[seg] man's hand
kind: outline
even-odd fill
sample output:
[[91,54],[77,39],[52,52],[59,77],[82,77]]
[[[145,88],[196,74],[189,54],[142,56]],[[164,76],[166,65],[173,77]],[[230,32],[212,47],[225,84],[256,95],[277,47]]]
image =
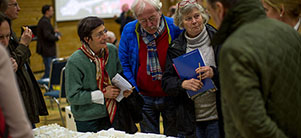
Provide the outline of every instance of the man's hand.
[[20,40],[20,44],[22,44],[26,46],[30,46],[29,45],[32,39],[32,33],[31,28],[30,30],[27,26],[26,28],[25,26],[24,31],[22,35]]
[[104,97],[110,99],[116,99],[120,92],[120,89],[118,87],[110,85],[110,86],[105,87],[105,91],[107,92],[104,93]]
[[10,59],[12,63],[13,71],[16,72],[18,68],[18,65],[15,59],[11,57]]

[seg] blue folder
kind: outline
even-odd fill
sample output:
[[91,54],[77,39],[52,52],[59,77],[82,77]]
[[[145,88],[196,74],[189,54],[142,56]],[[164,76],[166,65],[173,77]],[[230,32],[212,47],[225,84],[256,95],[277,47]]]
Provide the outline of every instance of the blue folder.
[[[173,61],[174,66],[181,80],[188,80],[192,78],[199,79],[196,77],[200,74],[198,74],[194,71],[199,67],[199,62],[201,66],[205,66],[205,64],[200,51],[197,49],[190,52],[176,58],[172,59]],[[207,91],[212,90],[212,91],[216,90],[216,88],[213,81],[209,78],[205,78],[207,79],[202,79],[203,85],[204,83],[203,87],[196,92],[195,91],[187,90],[187,92],[188,96],[192,98]]]

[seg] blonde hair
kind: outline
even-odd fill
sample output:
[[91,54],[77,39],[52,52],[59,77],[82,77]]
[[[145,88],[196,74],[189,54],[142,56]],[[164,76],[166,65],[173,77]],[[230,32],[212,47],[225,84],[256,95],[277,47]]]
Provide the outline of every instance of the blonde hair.
[[264,0],[264,2],[270,6],[278,12],[280,13],[281,11],[281,7],[283,4],[286,13],[291,17],[295,18],[299,18],[301,15],[301,1],[299,0]]
[[180,28],[183,29],[183,16],[190,13],[193,9],[193,8],[197,8],[200,12],[203,19],[203,23],[206,24],[209,20],[209,15],[208,15],[203,7],[197,3],[187,3],[185,6],[181,7],[180,8],[179,4],[178,2],[176,12],[174,16],[174,24]]

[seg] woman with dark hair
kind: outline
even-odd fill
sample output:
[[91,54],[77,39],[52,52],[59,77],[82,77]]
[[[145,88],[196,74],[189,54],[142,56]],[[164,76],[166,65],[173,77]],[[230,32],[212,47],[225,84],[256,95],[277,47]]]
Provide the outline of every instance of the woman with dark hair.
[[107,38],[106,29],[103,20],[97,17],[86,17],[79,22],[78,29],[78,34],[83,47],[73,53],[69,59],[66,66],[66,86],[67,98],[71,105],[71,110],[75,119],[77,131],[82,132],[95,132],[112,127],[119,130],[125,131],[129,133],[134,133],[138,130],[135,125],[135,120],[129,109],[123,109],[128,107],[133,107],[133,105],[127,105],[136,100],[132,90],[128,90],[123,92],[125,98],[118,102],[115,100],[120,93],[120,89],[111,83],[111,79],[118,73],[123,75],[116,47],[110,43],[106,43]]
[[[4,14],[0,12],[0,70],[0,109],[0,137],[3,138],[9,137],[18,138],[31,138],[33,137],[30,124],[26,114],[25,109],[23,106],[23,102],[21,98],[21,94],[19,90],[18,91],[18,86],[15,77],[14,71],[16,71],[18,67],[16,61],[8,57],[7,48],[9,43],[10,33],[10,25],[9,20]],[[2,4],[0,1],[0,5]]]
[[186,29],[172,43],[169,47],[167,53],[166,69],[163,75],[162,82],[162,87],[166,93],[177,98],[177,126],[179,133],[179,137],[216,138],[220,137],[217,107],[216,98],[218,91],[208,91],[201,95],[191,98],[188,97],[186,92],[187,90],[196,91],[202,88],[203,85],[200,79],[193,79],[181,80],[173,66],[172,59],[194,50],[197,49],[202,53],[205,64],[206,63],[204,67],[197,68],[195,73],[198,74],[202,72],[201,79],[210,78],[218,85],[218,78],[217,67],[215,59],[216,51],[219,48],[211,46],[211,40],[216,31],[217,30],[206,22],[210,20],[203,7],[194,0],[183,0],[177,4],[177,9],[174,20],[176,26]]
[[8,0],[1,0],[0,3],[0,12],[5,12],[5,11],[7,8],[8,4]]

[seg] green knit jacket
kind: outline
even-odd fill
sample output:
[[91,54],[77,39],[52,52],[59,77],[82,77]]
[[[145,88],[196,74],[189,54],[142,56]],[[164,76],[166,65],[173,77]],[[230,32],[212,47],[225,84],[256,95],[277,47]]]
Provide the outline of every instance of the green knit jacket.
[[229,9],[217,34],[214,43],[218,44],[222,44],[219,60],[219,65],[221,88],[222,106],[225,134],[227,138],[283,138],[290,137],[292,138],[301,137],[301,42],[301,37],[293,28],[281,22],[266,17],[263,9],[259,0],[240,0],[235,7]]
[[[66,92],[67,98],[70,103],[71,107],[71,111],[73,114],[76,121],[85,121],[97,119],[102,118],[108,116],[105,104],[104,105],[92,103],[91,94],[92,91],[99,90],[97,86],[96,77],[96,68],[95,63],[90,60],[81,50],[77,50],[72,54],[68,60],[65,71],[65,76]],[[113,45],[108,43],[107,45],[109,50],[109,55],[107,64],[105,66],[111,80],[117,73],[122,73],[122,68],[118,56],[117,48]]]

